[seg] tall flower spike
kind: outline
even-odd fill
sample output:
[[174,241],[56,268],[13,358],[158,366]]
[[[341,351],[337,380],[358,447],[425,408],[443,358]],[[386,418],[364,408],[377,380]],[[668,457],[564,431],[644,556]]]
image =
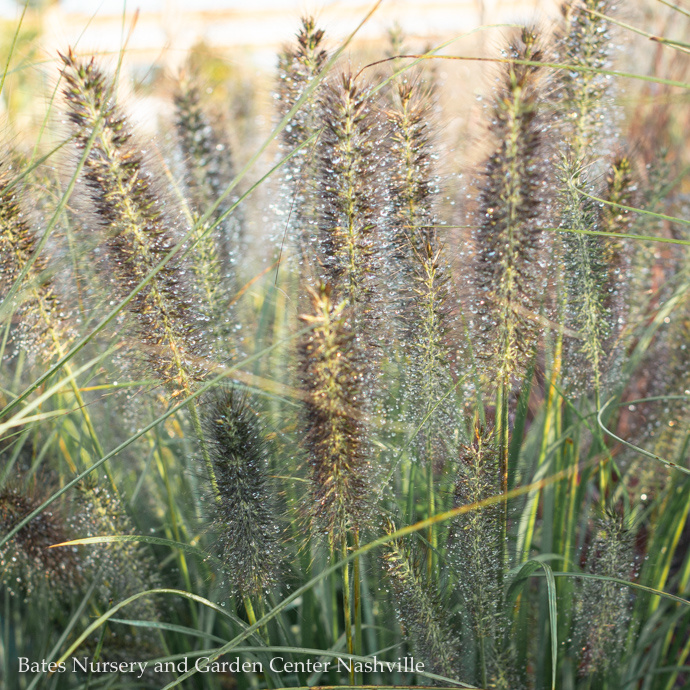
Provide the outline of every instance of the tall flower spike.
[[[407,330],[406,338],[416,352],[413,361],[419,364],[415,382],[422,392],[422,416],[434,409],[451,384],[449,365],[450,357],[445,339],[449,309],[449,270],[434,222],[435,181],[432,168],[433,150],[430,139],[429,122],[430,102],[426,93],[420,91],[418,86],[402,83],[398,88],[398,105],[391,108],[388,113],[391,135],[390,155],[395,173],[393,185],[391,224],[393,234],[391,252],[395,270],[400,273],[398,310]],[[446,414],[445,410],[438,409],[435,418]]]
[[565,25],[557,44],[557,60],[581,68],[577,70],[564,70],[559,73],[560,88],[557,92],[556,106],[561,115],[559,128],[565,145],[558,173],[560,185],[560,227],[576,230],[560,236],[560,251],[566,267],[563,303],[565,307],[564,324],[569,332],[578,334],[566,340],[564,346],[565,382],[575,392],[584,392],[592,386],[595,396],[599,394],[608,359],[606,343],[613,331],[612,311],[606,288],[608,276],[607,261],[618,261],[612,254],[614,247],[601,237],[588,235],[581,232],[599,229],[600,218],[591,199],[586,196],[594,191],[590,182],[602,160],[602,145],[605,141],[607,96],[610,80],[595,71],[606,67],[610,58],[609,22],[601,16],[612,9],[610,0],[571,0],[563,5]]
[[[521,373],[534,351],[537,332],[535,313],[542,280],[539,260],[541,233],[539,228],[540,206],[541,129],[537,112],[540,85],[537,67],[511,63],[505,75],[494,105],[491,131],[499,145],[486,164],[479,204],[479,226],[475,236],[476,296],[476,324],[478,332],[477,356],[486,363],[485,375],[500,386],[507,387],[513,378]],[[510,55],[516,59],[538,61],[541,56],[535,33],[525,29],[522,34],[522,45],[511,47]]]
[[[175,112],[175,125],[181,150],[184,156],[185,178],[194,209],[199,215],[220,197],[234,177],[234,167],[232,150],[218,122],[213,120],[206,111],[195,75],[184,72],[180,76],[174,96]],[[222,205],[216,212],[216,218],[223,213]],[[226,205],[233,200],[228,198]]]
[[625,321],[630,278],[631,252],[629,241],[616,235],[631,234],[634,219],[633,214],[619,206],[635,206],[636,191],[631,162],[627,155],[616,158],[610,168],[607,180],[606,200],[615,205],[606,205],[601,211],[601,229],[613,235],[604,238],[604,262],[607,267],[607,273],[605,301],[610,311],[612,337],[618,336]]
[[[16,312],[21,341],[26,348],[46,360],[64,354],[64,345],[69,335],[60,301],[52,288],[51,282],[45,275],[47,260],[39,255],[25,276],[25,285],[20,288]],[[9,166],[3,166],[0,170],[0,302],[6,296],[36,250],[36,241],[20,205],[18,187],[12,185]]]
[[231,580],[231,587],[244,597],[260,595],[275,583],[281,561],[281,552],[279,540],[280,528],[276,515],[275,498],[267,476],[268,462],[268,447],[256,416],[249,407],[247,398],[230,388],[216,390],[205,408],[203,417],[206,436],[214,467],[217,484],[217,495],[209,491],[208,510],[212,523],[211,529],[217,537],[221,559]]
[[[383,557],[387,574],[392,585],[398,617],[405,633],[410,639],[416,658],[423,662],[427,671],[451,678],[458,678],[456,642],[444,625],[444,617],[441,610],[430,591],[429,583],[426,582],[419,564],[401,540],[394,540],[386,544]],[[394,532],[394,526],[389,526],[389,533]]]
[[[627,629],[631,616],[631,601],[629,589],[617,583],[603,580],[587,579],[582,584],[582,606],[576,628],[582,653],[580,667],[581,675],[592,677],[611,671],[616,673],[625,644]],[[585,571],[601,576],[628,580],[631,576],[633,553],[632,535],[629,520],[609,510],[596,524],[597,531],[590,548]]]
[[[477,681],[486,686],[490,680],[508,674],[498,648],[502,641],[498,639],[503,621],[500,607],[503,585],[502,507],[500,503],[471,510],[455,519],[452,525],[450,557],[459,574],[457,579],[460,595],[469,618],[474,635],[481,677]],[[475,504],[501,493],[501,478],[499,450],[493,442],[490,430],[475,428],[472,443],[461,449],[455,492],[454,503],[456,507]]]
[[[304,17],[295,46],[287,47],[279,57],[279,81],[276,95],[279,117],[285,117],[302,95],[312,79],[320,73],[328,59],[328,53],[322,48],[324,31],[317,28],[313,17]],[[308,251],[310,235],[314,232],[316,216],[317,200],[310,188],[314,175],[316,158],[313,146],[303,149],[289,160],[284,167],[284,179],[291,195],[290,204],[292,210],[290,224],[296,235],[295,241],[302,256]],[[321,128],[317,116],[318,90],[309,97],[280,134],[280,141],[285,154],[301,145]]]
[[[149,275],[175,243],[162,210],[162,204],[150,174],[145,170],[141,153],[136,147],[114,100],[113,86],[92,62],[81,62],[70,52],[63,59],[64,90],[77,146],[83,150],[94,131],[96,135],[84,165],[85,190],[93,209],[93,219],[105,236],[106,251],[119,297],[124,297],[141,281]],[[192,381],[203,375],[194,359],[199,347],[194,334],[196,324],[186,292],[184,272],[180,265],[169,262],[128,305],[137,325],[137,334],[149,366],[162,382],[170,384],[178,391],[189,391]]]
[[[564,249],[566,300],[565,325],[581,335],[566,340],[566,381],[574,392],[583,392],[592,384],[597,395],[620,350],[620,334],[625,321],[629,278],[630,252],[627,243],[614,235],[630,232],[633,220],[629,211],[608,204],[600,211],[596,210],[592,201],[581,193],[582,188],[575,172],[567,182],[568,188],[562,196],[562,226],[577,229],[598,229],[612,234],[605,237],[571,233],[565,233],[561,239]],[[634,187],[630,160],[624,157],[613,162],[607,177],[606,199],[614,204],[626,206],[633,204]]]
[[365,413],[359,372],[360,358],[355,347],[354,335],[346,318],[344,301],[336,306],[331,301],[331,288],[322,285],[318,291],[310,290],[314,314],[300,316],[301,320],[314,328],[300,343],[299,356],[300,375],[306,398],[304,406],[305,442],[311,469],[312,519],[316,531],[327,536],[331,546],[338,546],[349,530],[359,530],[369,514],[370,470],[367,460],[364,417]]
[[[238,198],[228,197],[202,226],[198,221],[224,192],[234,176],[231,148],[217,122],[213,122],[204,109],[199,88],[192,77],[182,74],[174,97],[175,109],[175,125],[184,164],[186,185],[193,217],[197,224],[191,261],[195,282],[207,331],[224,357],[232,353],[232,327],[228,319],[228,306],[232,297],[232,289],[237,287],[234,274],[239,257],[242,226],[236,209],[230,217],[219,220]],[[210,226],[217,223],[216,228],[209,230]]]
[[570,64],[583,69],[573,70],[562,70],[558,75],[561,87],[559,97],[561,109],[564,115],[561,126],[570,131],[564,140],[570,151],[570,156],[578,163],[591,153],[593,146],[602,139],[606,104],[605,97],[611,79],[593,70],[604,70],[610,58],[611,42],[608,32],[609,22],[601,16],[609,13],[612,8],[612,0],[566,0],[561,9],[564,19],[564,26],[557,41],[558,62]]
[[339,299],[347,298],[353,311],[357,328],[372,316],[373,282],[378,259],[375,246],[379,239],[376,232],[379,215],[380,192],[377,188],[377,176],[380,170],[376,154],[376,137],[380,124],[371,104],[368,91],[359,87],[350,73],[343,73],[325,86],[321,97],[320,116],[324,128],[317,148],[318,162],[315,184],[316,194],[320,201],[318,223],[320,238],[320,258],[323,279],[330,284]]
[[[279,59],[279,84],[277,96],[280,116],[285,116],[301,96],[311,80],[322,70],[328,58],[328,53],[321,47],[325,31],[317,28],[313,17],[303,17],[301,28],[297,35],[297,46],[285,48]],[[313,111],[314,99],[312,98],[293,118],[289,126],[280,134],[285,146],[292,148],[304,142],[315,131],[315,119]]]
[[[432,165],[433,153],[429,119],[432,104],[428,93],[416,83],[399,82],[395,90],[396,96],[387,114],[390,134],[389,154],[392,172],[392,194],[390,272],[398,277],[392,281],[397,293],[395,311],[401,315],[404,345],[401,350],[409,355],[404,384],[407,388],[404,395],[410,399],[408,422],[411,428],[419,428],[415,442],[418,462],[426,464],[428,515],[434,514],[435,495],[434,473],[443,471],[449,457],[456,421],[453,395],[445,406],[441,402],[453,389],[450,366],[451,357],[446,339],[449,304],[448,286],[450,273],[434,223],[434,204],[437,191]],[[426,534],[431,547],[428,552],[428,573],[432,573],[437,532],[430,526]]]
[[605,344],[611,333],[611,312],[606,300],[606,288],[608,273],[606,244],[600,236],[586,235],[579,231],[597,229],[597,214],[592,201],[581,194],[581,188],[576,181],[578,172],[566,163],[562,171],[567,186],[562,195],[561,226],[576,231],[563,233],[561,240],[563,247],[565,295],[565,325],[574,336],[567,338],[564,345],[565,355],[564,360],[565,380],[569,388],[577,393],[585,392],[592,385],[595,395],[599,392],[605,370],[606,356]]

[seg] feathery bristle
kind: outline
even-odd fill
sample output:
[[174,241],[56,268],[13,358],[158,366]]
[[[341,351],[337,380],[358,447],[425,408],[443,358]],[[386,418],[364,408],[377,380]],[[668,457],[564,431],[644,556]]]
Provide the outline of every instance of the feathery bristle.
[[[495,102],[491,131],[499,146],[486,163],[485,178],[479,201],[479,227],[476,233],[475,323],[478,333],[477,355],[486,365],[485,376],[505,387],[523,371],[533,354],[537,336],[535,312],[538,308],[537,299],[542,283],[539,261],[541,234],[539,227],[540,209],[541,128],[538,117],[539,83],[538,67],[515,64],[509,67]],[[524,29],[522,36],[522,44],[511,48],[510,55],[517,59],[539,61],[541,56],[535,33]]]
[[244,596],[260,595],[275,584],[280,566],[281,552],[279,540],[280,528],[276,513],[275,497],[267,476],[269,448],[262,432],[258,418],[251,410],[246,397],[229,388],[216,390],[204,408],[203,421],[217,484],[217,493],[208,496],[208,509],[212,522],[211,528],[218,541],[218,549],[230,581],[230,586]]
[[[64,355],[63,345],[70,340],[62,305],[45,273],[48,261],[42,256],[38,256],[24,278],[24,285],[17,294],[16,319],[19,325],[20,341],[27,350],[37,354],[45,361]],[[12,185],[8,166],[0,170],[0,301],[6,296],[36,250],[36,239],[21,208],[18,188]]]
[[[430,584],[425,581],[422,569],[402,540],[393,540],[386,544],[383,556],[387,574],[392,585],[398,617],[404,632],[410,639],[415,658],[424,662],[426,671],[452,678],[458,678],[456,641],[444,624],[443,612],[430,591]],[[393,532],[394,528],[389,525],[388,532]]]
[[[175,244],[162,209],[161,199],[114,101],[113,86],[92,61],[80,62],[71,52],[63,58],[64,93],[78,148],[84,149],[93,131],[97,133],[84,165],[85,192],[92,203],[94,218],[104,235],[108,258],[120,298],[125,297],[141,281],[147,277]],[[192,381],[202,375],[195,360],[198,348],[194,333],[196,324],[186,292],[184,273],[179,264],[169,262],[127,306],[137,322],[137,334],[150,367],[162,381],[184,391],[188,390]]]
[[302,321],[313,328],[300,344],[299,363],[302,385],[307,397],[304,405],[305,444],[311,469],[312,521],[316,532],[327,535],[331,545],[338,544],[350,529],[357,530],[363,526],[369,513],[370,485],[365,434],[364,401],[361,389],[361,358],[355,347],[355,339],[345,311],[345,301],[337,305],[331,303],[331,288],[322,285],[318,291],[310,291],[314,314],[300,316]]

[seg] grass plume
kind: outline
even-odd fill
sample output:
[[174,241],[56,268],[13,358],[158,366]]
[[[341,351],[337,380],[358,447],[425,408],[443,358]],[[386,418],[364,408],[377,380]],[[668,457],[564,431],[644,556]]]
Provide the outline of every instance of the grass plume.
[[[328,59],[328,53],[324,48],[324,31],[317,27],[314,17],[303,17],[296,44],[285,48],[279,57],[276,97],[279,117],[283,117],[291,110],[311,81],[322,71]],[[296,232],[295,242],[301,257],[310,255],[310,238],[316,231],[317,200],[312,190],[313,178],[317,165],[313,146],[302,150],[290,159],[283,174],[287,189],[291,192],[290,207],[290,225]],[[306,101],[281,134],[281,146],[288,152],[303,144],[320,129],[321,125],[317,112],[320,86]]]
[[[596,580],[586,580],[583,584],[582,602],[583,608],[579,624],[583,641],[580,674],[595,678],[615,666],[615,661],[622,652],[627,628],[631,615],[631,596],[615,582]],[[597,528],[587,560],[587,571],[602,576],[627,579],[630,575],[633,556],[629,520],[610,510],[597,520]]]
[[[447,620],[433,595],[433,585],[425,579],[420,563],[415,559],[407,546],[400,540],[392,540],[386,546],[383,556],[386,572],[395,598],[396,608],[401,625],[410,642],[416,658],[422,661],[430,672],[452,678],[458,678],[456,643],[447,627]],[[389,534],[395,530],[389,526]]]
[[[63,517],[57,512],[47,511],[40,514],[19,530],[15,537],[0,550],[0,571],[3,584],[13,593],[19,592],[28,599],[35,595],[39,597],[47,597],[57,602],[75,595],[84,575],[79,556],[74,549],[50,549],[53,545],[67,541],[67,526]],[[7,486],[0,491],[0,534],[5,535],[24,517],[34,510],[41,502],[38,497],[16,487]]]
[[[505,672],[500,655],[502,620],[501,604],[503,581],[502,509],[499,504],[472,511],[456,519],[451,528],[451,555],[453,566],[458,569],[458,587],[463,611],[470,624],[476,652],[479,672],[478,682],[485,686]],[[475,427],[471,443],[461,448],[454,494],[454,506],[471,505],[500,494],[501,489],[500,450],[491,430]]]
[[360,388],[361,376],[358,371],[361,361],[345,302],[335,304],[332,300],[330,287],[322,285],[318,290],[311,291],[312,313],[300,317],[305,324],[313,327],[313,331],[300,343],[299,360],[299,373],[304,391],[307,397],[304,405],[305,441],[311,473],[312,515],[314,527],[318,533],[326,535],[331,545],[336,545],[352,530],[362,529],[369,514],[370,489],[363,398]]
[[207,511],[210,516],[212,532],[217,540],[217,548],[229,579],[230,588],[245,597],[264,595],[278,580],[281,559],[280,530],[275,496],[268,475],[268,460],[269,448],[258,418],[251,408],[247,396],[230,388],[222,388],[215,391],[204,407],[203,420],[217,480],[219,501],[212,494],[207,502]]
[[[114,100],[113,85],[93,62],[80,61],[70,52],[63,56],[64,93],[78,148],[84,148],[94,130],[98,133],[84,166],[85,191],[93,208],[93,219],[103,234],[116,289],[123,298],[152,271],[175,243],[162,210],[160,195],[144,167],[141,154],[135,146],[128,127]],[[129,304],[129,309],[137,324],[137,334],[149,366],[159,379],[177,391],[188,393],[194,380],[202,376],[197,364],[198,344],[195,339],[195,317],[187,296],[184,274],[180,267],[169,263],[154,278]]]
[[[221,353],[226,356],[233,351],[231,328],[228,322],[228,306],[238,286],[235,274],[239,258],[242,229],[237,210],[229,217],[219,220],[236,199],[228,198],[203,225],[198,222],[205,210],[221,196],[234,177],[234,168],[232,151],[220,122],[213,121],[204,106],[197,77],[185,72],[180,76],[174,97],[177,138],[183,159],[186,187],[196,231],[192,239],[195,243],[191,258],[195,286],[201,302],[201,316]],[[219,223],[213,231],[209,232],[209,226]]]
[[[521,374],[534,352],[537,333],[535,318],[539,307],[537,299],[541,286],[539,257],[541,232],[539,227],[540,211],[540,159],[541,129],[537,111],[540,93],[538,67],[511,64],[502,79],[500,90],[495,99],[491,132],[498,146],[486,163],[478,213],[480,221],[475,240],[476,250],[474,320],[478,336],[477,355],[484,363],[485,371],[499,387],[508,388],[515,377]],[[510,55],[518,59],[540,61],[541,55],[536,34],[527,29],[523,31],[521,43],[510,48]]]
[[315,191],[320,201],[317,221],[320,238],[320,268],[322,279],[331,285],[337,299],[348,299],[358,328],[363,327],[372,316],[372,302],[375,296],[373,283],[379,258],[376,251],[379,214],[380,192],[377,187],[377,176],[381,169],[376,160],[376,139],[380,124],[367,90],[356,83],[353,73],[342,73],[325,84],[321,94],[319,115],[323,124],[323,131],[317,148],[318,164],[315,181]]

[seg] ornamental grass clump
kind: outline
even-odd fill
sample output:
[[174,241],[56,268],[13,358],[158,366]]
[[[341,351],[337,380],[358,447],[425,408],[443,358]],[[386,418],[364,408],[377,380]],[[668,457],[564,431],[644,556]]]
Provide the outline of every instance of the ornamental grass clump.
[[[686,49],[677,8],[664,6],[666,33],[626,16],[642,34],[628,53],[616,49],[610,0],[567,0],[560,26],[521,30],[499,54],[487,40],[479,62],[463,38],[411,55],[395,29],[389,45],[348,38],[327,48],[323,30],[308,18],[279,59],[279,77],[244,79],[239,53],[230,64],[209,46],[197,45],[177,83],[153,69],[133,82],[131,103],[168,109],[144,151],[115,91],[141,64],[124,50],[115,76],[71,52],[61,59],[61,77],[39,132],[17,111],[17,75],[29,80],[37,61],[8,59],[2,95],[11,151],[0,171],[0,686],[22,690],[72,690],[75,686],[259,690],[295,687],[466,687],[509,690],[669,690],[687,685],[690,572],[687,525],[690,514],[688,319],[686,74],[678,70],[655,92],[659,54]],[[669,163],[655,162],[625,113],[643,111],[649,98],[665,101],[659,141],[669,142]],[[84,656],[95,662],[147,662],[147,669],[80,676],[69,665]],[[65,673],[23,664],[20,658],[67,664]],[[270,130],[254,156],[246,145],[264,127]],[[473,79],[493,59],[486,90]],[[236,174],[229,141],[247,162]],[[252,118],[227,117],[233,102]],[[273,213],[283,221],[278,248]],[[51,110],[67,112],[54,129]],[[30,54],[21,29],[15,42]]]

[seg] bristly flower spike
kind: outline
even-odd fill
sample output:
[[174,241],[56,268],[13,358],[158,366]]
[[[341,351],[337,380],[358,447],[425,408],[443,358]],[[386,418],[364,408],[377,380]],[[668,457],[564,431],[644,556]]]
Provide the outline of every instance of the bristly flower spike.
[[[102,602],[119,601],[145,590],[154,589],[160,585],[154,561],[146,546],[134,541],[118,541],[111,543],[89,545],[83,561],[89,573],[101,573],[97,591]],[[98,484],[92,474],[77,490],[75,506],[77,512],[70,520],[73,532],[81,538],[111,536],[131,536],[137,532],[134,524],[125,511],[123,504],[118,495]],[[159,611],[155,601],[148,597],[137,599],[128,606],[128,614],[133,619],[156,621],[159,617]],[[148,630],[132,626],[129,635],[133,644],[139,647],[151,647],[151,653],[158,651],[159,640]]]
[[606,105],[605,96],[610,84],[610,78],[597,72],[606,68],[610,58],[611,44],[609,32],[610,22],[601,16],[610,13],[612,6],[611,0],[568,0],[560,7],[564,18],[564,26],[557,41],[557,61],[581,68],[577,70],[562,70],[557,74],[562,88],[559,96],[560,108],[564,116],[560,125],[568,131],[563,140],[570,150],[569,157],[578,163],[583,161],[603,138],[602,129]]
[[624,301],[622,293],[626,290],[631,251],[625,238],[615,236],[630,234],[634,220],[633,214],[624,208],[634,206],[636,189],[631,160],[628,156],[620,156],[611,164],[607,177],[606,201],[610,202],[601,210],[601,229],[611,235],[604,238],[604,263],[608,267],[607,290],[609,294],[609,300],[618,303],[611,311],[615,314],[621,314]]
[[[69,117],[74,126],[76,144],[81,149],[92,143],[84,164],[85,191],[93,205],[93,217],[105,237],[106,253],[120,298],[125,298],[142,280],[151,279],[126,306],[137,326],[137,336],[151,371],[177,395],[189,396],[195,383],[206,374],[200,363],[200,342],[198,334],[198,316],[192,309],[185,269],[179,262],[170,261],[151,278],[158,265],[176,244],[161,207],[161,200],[149,173],[145,170],[141,153],[136,147],[114,100],[113,86],[93,63],[78,61],[71,51],[63,59],[63,74]],[[211,482],[215,489],[216,480],[195,404],[192,399],[187,405]]]
[[[608,672],[617,675],[618,662],[624,650],[627,630],[631,616],[631,599],[629,590],[616,582],[588,578],[582,584],[582,608],[575,628],[581,652],[580,674],[589,677],[603,677]],[[609,578],[629,580],[634,569],[633,536],[630,517],[608,508],[596,524],[596,533],[590,546],[587,559],[586,572]]]
[[[323,47],[324,30],[318,28],[313,18],[303,17],[296,45],[286,48],[280,56],[278,69],[279,79],[276,95],[278,106],[278,115],[282,118],[292,109],[310,83],[321,71],[327,62],[328,54]],[[315,231],[317,200],[312,189],[312,185],[316,164],[315,143],[295,154],[285,165],[284,179],[291,196],[289,200],[291,209],[290,225],[299,251],[302,256],[308,253],[310,235]],[[320,126],[317,114],[319,86],[293,116],[288,125],[281,131],[280,140],[284,152],[288,153],[304,143],[317,132]]]
[[196,231],[192,239],[194,245],[190,262],[195,276],[195,286],[200,302],[205,329],[225,360],[233,354],[232,328],[228,318],[229,306],[233,297],[232,290],[238,288],[235,276],[243,227],[236,208],[230,216],[220,220],[237,198],[232,196],[222,203],[203,225],[198,221],[224,192],[235,176],[231,148],[220,126],[206,112],[195,77],[182,73],[174,97],[177,138],[183,158],[186,187]]
[[608,292],[609,264],[619,262],[615,245],[602,237],[585,234],[590,231],[600,229],[600,221],[607,222],[606,213],[602,219],[588,195],[594,191],[590,182],[603,160],[602,145],[605,140],[607,96],[611,80],[595,71],[606,67],[610,58],[609,22],[603,17],[611,8],[610,0],[572,0],[563,5],[565,26],[557,45],[558,61],[584,68],[580,70],[563,70],[558,76],[560,83],[556,104],[561,115],[559,127],[565,145],[558,171],[560,187],[560,226],[576,232],[565,232],[559,239],[565,269],[563,303],[565,310],[563,321],[566,328],[578,337],[569,337],[564,344],[565,382],[571,390],[580,394],[592,387],[597,402],[609,359],[607,342],[614,331],[614,319]]
[[276,583],[281,561],[280,531],[275,496],[268,477],[269,448],[257,417],[250,407],[247,397],[231,388],[216,389],[204,408],[203,421],[217,482],[217,496],[210,496],[207,509],[211,522],[211,530],[218,540],[218,549],[232,588],[243,597],[260,596]]
[[[396,313],[400,313],[405,344],[404,351],[409,352],[409,394],[411,398],[412,424],[421,429],[417,436],[417,460],[426,464],[427,480],[427,504],[429,516],[435,512],[434,472],[442,472],[448,459],[455,428],[455,404],[440,404],[453,388],[450,365],[451,357],[446,337],[448,329],[450,269],[434,224],[435,198],[438,193],[433,168],[434,149],[431,139],[430,114],[432,103],[429,94],[416,83],[399,82],[396,89],[397,95],[387,113],[390,135],[389,155],[393,174],[390,221],[391,231],[391,273],[398,273]],[[431,526],[426,536],[431,546],[427,555],[429,576],[433,571],[433,554],[437,535]]]
[[[540,213],[541,153],[542,135],[537,110],[539,99],[538,67],[519,64],[510,64],[495,102],[491,130],[499,146],[486,165],[479,204],[479,227],[475,235],[476,257],[476,323],[479,341],[476,354],[486,365],[485,374],[499,386],[508,388],[514,377],[520,375],[534,352],[537,333],[536,321],[537,299],[541,285],[539,257],[541,246]],[[535,32],[525,29],[522,34],[522,45],[511,47],[510,55],[520,60],[539,61],[541,57]]]
[[[416,657],[424,662],[427,671],[451,678],[458,678],[456,641],[444,624],[443,613],[433,594],[431,583],[427,582],[419,563],[402,540],[392,540],[386,544],[383,557],[387,574],[392,585],[398,617],[404,632],[410,639]],[[389,534],[396,530],[392,524],[387,527]]]
[[[345,301],[335,305],[331,300],[331,287],[321,284],[318,290],[309,289],[312,302],[312,312],[299,318],[313,329],[303,337],[299,347],[299,371],[304,395],[304,442],[311,470],[310,477],[311,495],[310,510],[312,525],[316,533],[326,537],[332,556],[339,552],[342,559],[347,558],[349,534],[356,549],[359,542],[359,535],[371,513],[371,466],[368,460],[370,451],[366,434],[367,399],[363,390],[364,376],[362,372],[364,357],[350,320],[352,314]],[[347,560],[342,566],[343,594],[343,610],[347,651],[354,652],[350,603],[350,569]],[[359,565],[355,559],[354,569],[355,629],[360,630]],[[354,684],[354,673],[350,670],[350,682]]]
[[379,258],[375,246],[378,241],[377,230],[381,220],[380,213],[381,192],[377,177],[381,171],[376,154],[377,137],[381,129],[380,119],[370,100],[369,91],[356,83],[353,73],[343,73],[325,85],[321,94],[320,108],[323,130],[317,149],[318,161],[315,182],[315,191],[319,200],[318,227],[320,239],[321,280],[332,285],[336,299],[347,299],[354,313],[355,325],[358,330],[363,329],[372,316],[372,304],[375,293],[373,285]]
[[335,304],[331,301],[331,288],[322,285],[318,291],[310,290],[313,312],[299,318],[314,329],[301,341],[299,352],[300,375],[306,399],[304,406],[305,440],[311,472],[312,520],[316,532],[327,536],[330,546],[337,547],[350,530],[358,531],[363,526],[369,513],[370,483],[366,448],[364,400],[361,389],[361,374],[357,373],[362,361],[355,346],[355,336],[347,319],[346,302]]
[[[499,637],[504,622],[500,603],[504,584],[502,508],[499,503],[472,510],[456,518],[452,525],[450,558],[459,575],[457,579],[459,593],[469,617],[477,649],[480,673],[479,683],[487,687],[492,679],[510,675],[510,667],[498,652],[502,642]],[[500,449],[493,441],[493,430],[474,426],[472,442],[461,448],[455,490],[454,503],[456,507],[475,504],[501,494]]]
[[437,191],[432,167],[434,150],[432,146],[429,120],[431,105],[428,95],[415,85],[404,83],[398,86],[398,105],[390,108],[388,114],[391,137],[389,155],[393,165],[394,175],[391,218],[392,238],[391,257],[397,271],[401,267],[399,310],[413,348],[419,350],[420,370],[418,374],[423,392],[424,415],[430,411],[448,389],[450,356],[445,339],[449,309],[448,285],[450,272],[434,222],[434,204]]
[[[301,96],[311,80],[320,73],[328,59],[328,53],[322,46],[324,31],[316,27],[315,20],[311,17],[303,17],[301,28],[297,35],[297,46],[285,48],[279,59],[279,84],[276,96],[279,103],[279,114],[285,116]],[[313,111],[314,100],[312,97],[292,119],[289,127],[280,134],[285,146],[292,148],[304,142],[313,132],[316,120]]]
[[[62,60],[69,119],[74,125],[76,144],[81,149],[85,148],[93,132],[97,132],[84,166],[85,190],[93,206],[93,218],[104,234],[106,247],[119,295],[124,298],[140,282],[146,278],[174,245],[174,240],[162,211],[160,197],[115,103],[112,85],[93,62],[81,62],[70,52]],[[185,290],[184,273],[179,266],[168,263],[127,306],[137,322],[137,333],[149,365],[161,381],[172,386],[178,391],[188,393],[193,381],[201,375],[195,360],[198,349],[194,334],[196,324]]]

